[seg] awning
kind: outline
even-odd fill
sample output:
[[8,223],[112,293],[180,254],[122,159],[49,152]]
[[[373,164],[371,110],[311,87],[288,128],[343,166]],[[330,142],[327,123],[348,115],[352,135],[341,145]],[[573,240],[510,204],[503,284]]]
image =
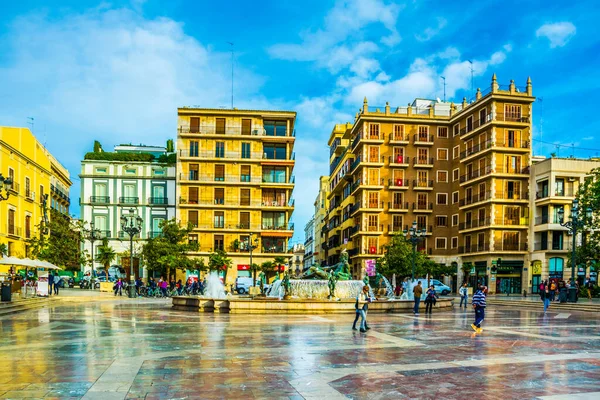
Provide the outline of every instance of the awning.
[[37,260],[33,260],[28,258],[21,259],[16,257],[5,257],[0,259],[0,265],[12,265],[29,267],[36,268],[43,268],[56,270],[60,270],[61,268],[53,264],[46,261]]

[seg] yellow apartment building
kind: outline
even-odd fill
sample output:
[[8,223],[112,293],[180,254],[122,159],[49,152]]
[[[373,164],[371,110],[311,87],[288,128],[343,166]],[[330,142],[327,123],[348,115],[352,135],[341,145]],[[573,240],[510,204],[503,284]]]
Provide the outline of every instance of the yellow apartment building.
[[[38,228],[44,217],[43,206],[44,202],[50,207],[49,195],[51,191],[51,182],[61,182],[61,187],[68,199],[68,191],[71,184],[68,171],[52,156],[27,128],[9,127],[0,127],[0,173],[6,178],[10,178],[14,183],[8,191],[3,191],[2,196],[9,195],[8,199],[0,202],[0,243],[5,244],[8,250],[8,255],[22,257],[30,256],[27,240],[40,234]],[[7,267],[0,266],[0,272],[7,273]]]
[[[505,86],[499,85],[494,74],[490,87],[482,91],[478,89],[474,101],[457,104],[431,100],[417,99],[406,107],[370,106],[366,99],[353,124],[335,126],[330,137],[330,169],[325,249],[328,266],[336,263],[343,248],[348,250],[354,274],[359,279],[363,273],[366,261],[381,257],[390,237],[410,227],[415,221],[426,237],[417,247],[439,263],[471,266],[470,280],[487,283],[492,293],[509,287],[512,293],[519,293],[527,284],[526,258],[528,253],[529,199],[529,167],[531,163],[531,106],[534,100],[530,78],[522,88],[512,82]],[[496,266],[497,258],[502,258],[501,268]]]
[[227,274],[227,284],[233,283],[236,277],[250,276],[250,261],[249,242],[253,245],[253,263],[260,264],[265,261],[271,261],[277,256],[284,256],[288,260],[288,242],[293,234],[293,225],[289,222],[294,209],[292,194],[294,187],[293,169],[295,164],[294,148],[295,136],[294,128],[296,113],[291,111],[275,111],[224,109],[178,108],[178,152],[176,194],[178,201],[176,213],[178,219],[183,225],[191,221],[195,228],[189,239],[199,243],[199,252],[191,255],[206,258],[213,250],[220,249],[226,251],[233,262],[232,269]]

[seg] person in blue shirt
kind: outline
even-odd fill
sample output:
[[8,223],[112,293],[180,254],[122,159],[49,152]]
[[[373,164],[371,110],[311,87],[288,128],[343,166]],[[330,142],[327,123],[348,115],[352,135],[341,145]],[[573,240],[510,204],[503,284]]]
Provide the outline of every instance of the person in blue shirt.
[[487,287],[479,284],[477,292],[473,295],[472,300],[472,304],[475,311],[475,320],[474,324],[471,324],[472,329],[477,333],[481,333],[482,331],[481,324],[485,317],[486,299]]
[[432,312],[432,308],[435,303],[436,303],[437,297],[434,285],[431,285],[427,291],[426,294],[425,303],[426,307],[425,310],[425,314],[429,313],[430,315]]

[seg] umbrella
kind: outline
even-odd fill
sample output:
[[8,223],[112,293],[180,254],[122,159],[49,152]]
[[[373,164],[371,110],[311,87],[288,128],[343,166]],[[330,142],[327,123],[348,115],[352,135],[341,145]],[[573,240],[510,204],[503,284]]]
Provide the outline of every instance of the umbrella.
[[49,262],[40,260],[35,260],[35,265],[38,267],[54,270],[60,270],[63,269]]
[[15,265],[29,267],[37,267],[36,263],[32,260],[27,258],[23,259],[20,259],[16,257],[6,257],[1,259],[0,260],[0,264],[5,265]]

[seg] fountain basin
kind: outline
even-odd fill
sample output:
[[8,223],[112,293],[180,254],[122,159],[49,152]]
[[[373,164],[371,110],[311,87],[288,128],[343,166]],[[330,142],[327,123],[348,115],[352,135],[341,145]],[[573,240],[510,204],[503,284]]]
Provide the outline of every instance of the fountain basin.
[[[320,314],[355,313],[355,300],[345,300],[337,301],[314,299],[297,299],[281,300],[270,298],[249,298],[209,299],[198,297],[176,296],[172,298],[173,309],[182,311],[227,313],[238,314],[274,314],[278,313],[289,314]],[[410,300],[378,300],[369,304],[369,313],[413,313],[414,302]],[[453,308],[453,298],[439,298],[433,308],[433,312],[448,311]],[[424,311],[425,306],[422,301],[420,310]]]

